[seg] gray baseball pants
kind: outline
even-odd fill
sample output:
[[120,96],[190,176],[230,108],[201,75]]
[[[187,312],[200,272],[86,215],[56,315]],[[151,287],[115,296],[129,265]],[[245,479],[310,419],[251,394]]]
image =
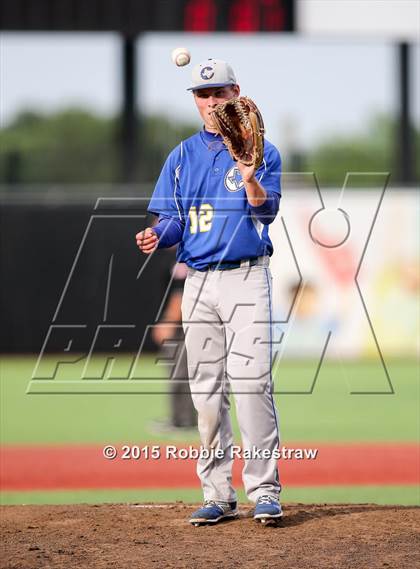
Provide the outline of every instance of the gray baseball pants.
[[[222,457],[198,458],[197,473],[201,481],[205,500],[235,501],[237,497],[232,485],[233,437],[229,411],[229,394],[233,392],[242,440],[243,454],[252,453],[251,459],[244,456],[243,481],[247,497],[254,502],[262,495],[270,495],[278,499],[280,488],[277,466],[277,458],[272,454],[279,446],[278,418],[272,395],[271,360],[271,297],[272,279],[269,267],[269,257],[260,257],[257,265],[228,270],[200,271],[189,269],[185,285],[182,306],[182,312],[188,362],[188,371],[193,402],[198,414],[198,427],[203,449],[221,450]],[[266,457],[259,456],[258,451],[264,451]]]

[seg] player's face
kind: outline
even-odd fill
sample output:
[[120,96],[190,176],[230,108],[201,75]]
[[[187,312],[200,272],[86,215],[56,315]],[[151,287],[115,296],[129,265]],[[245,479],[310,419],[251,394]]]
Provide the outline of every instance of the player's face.
[[205,129],[210,132],[215,132],[214,124],[212,120],[211,115],[217,105],[231,99],[239,96],[240,90],[238,85],[231,86],[210,88],[197,90],[193,92],[195,101],[199,112],[204,122]]

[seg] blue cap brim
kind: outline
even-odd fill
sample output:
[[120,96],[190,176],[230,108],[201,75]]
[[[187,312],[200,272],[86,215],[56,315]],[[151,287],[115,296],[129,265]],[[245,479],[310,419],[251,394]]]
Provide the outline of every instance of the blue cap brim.
[[227,86],[231,86],[235,85],[235,83],[229,82],[223,82],[225,83],[207,84],[201,85],[188,88],[186,89],[189,91],[194,91],[209,88],[223,87]]

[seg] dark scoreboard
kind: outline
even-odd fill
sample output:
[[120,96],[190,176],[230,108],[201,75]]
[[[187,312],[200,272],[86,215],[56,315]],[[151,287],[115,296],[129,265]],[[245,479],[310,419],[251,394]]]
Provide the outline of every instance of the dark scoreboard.
[[262,32],[292,32],[295,28],[295,0],[0,0],[0,30],[12,31],[116,31],[128,35],[135,35],[145,31],[194,32],[200,33],[223,32],[243,33]]

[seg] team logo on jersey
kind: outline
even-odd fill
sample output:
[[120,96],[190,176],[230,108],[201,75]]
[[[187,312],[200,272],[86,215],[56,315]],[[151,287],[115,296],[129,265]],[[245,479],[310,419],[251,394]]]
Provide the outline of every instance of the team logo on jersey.
[[227,190],[231,192],[236,192],[240,190],[245,186],[238,168],[234,166],[226,173],[224,183]]
[[206,66],[201,70],[200,75],[202,79],[207,80],[211,79],[214,75],[214,71],[212,67],[208,66]]

